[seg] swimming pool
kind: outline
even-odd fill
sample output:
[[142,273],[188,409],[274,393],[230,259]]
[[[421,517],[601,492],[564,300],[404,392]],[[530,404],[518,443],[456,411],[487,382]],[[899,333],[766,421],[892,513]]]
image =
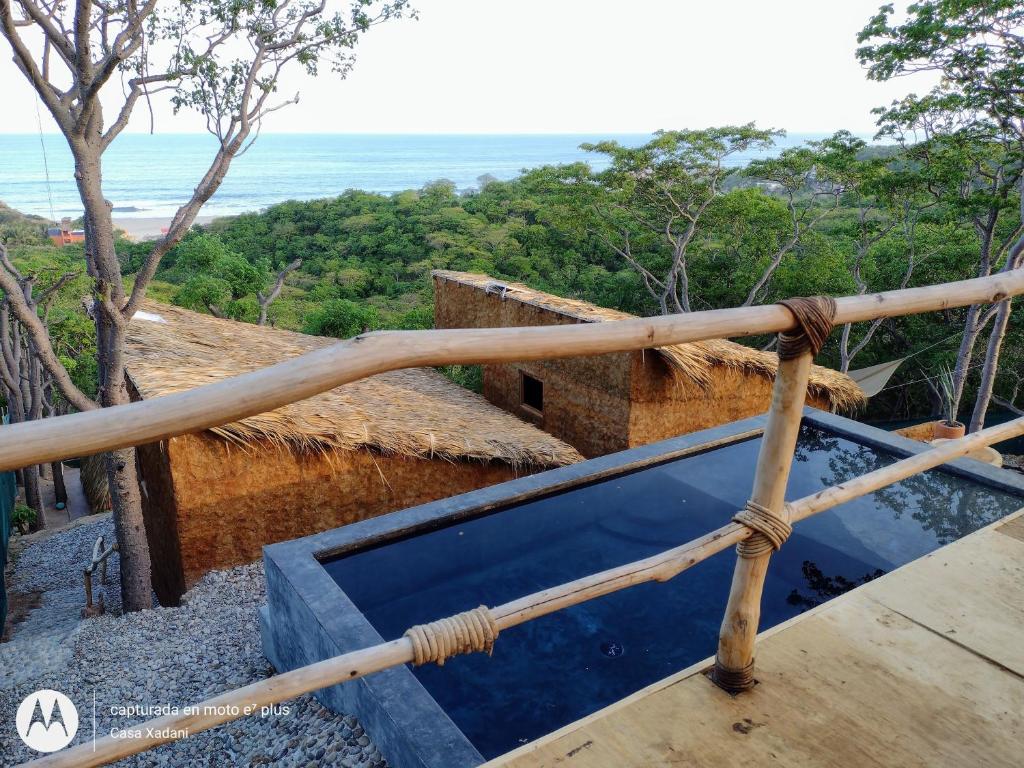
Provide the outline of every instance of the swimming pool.
[[[274,662],[294,667],[278,640],[287,626],[298,636],[309,633],[309,621],[288,617],[302,602],[319,625],[321,652],[326,640],[341,652],[401,635],[407,627],[483,604],[492,605],[677,546],[726,523],[749,496],[763,421],[758,418],[526,478],[312,537],[267,548],[269,608],[265,617],[265,645]],[[451,659],[445,665],[391,670],[336,690],[367,684],[362,696],[345,693],[334,705],[368,720],[366,727],[397,765],[472,765],[501,754],[601,708],[714,653],[735,559],[724,552],[664,584],[649,583],[591,601],[503,632],[491,658],[478,654]],[[765,629],[1024,507],[1024,483],[1011,474],[964,459],[897,484],[799,523],[785,547],[773,557],[764,592],[761,629]],[[786,498],[797,498],[894,462],[922,446],[848,420],[809,410],[805,416]]]

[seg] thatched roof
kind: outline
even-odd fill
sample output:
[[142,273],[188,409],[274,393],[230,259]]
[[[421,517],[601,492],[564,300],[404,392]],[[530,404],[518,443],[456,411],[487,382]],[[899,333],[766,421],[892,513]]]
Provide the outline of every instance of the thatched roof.
[[[484,398],[457,385],[432,369],[409,369],[380,374],[269,412],[210,430],[224,438],[247,446],[263,440],[298,450],[372,449],[380,452],[427,458],[493,460],[530,468],[558,466],[578,462],[582,457],[569,445],[488,403]],[[126,370],[142,399],[179,392],[263,367],[336,343],[336,339],[317,337],[222,319],[148,301],[128,326]]]
[[[702,387],[709,387],[713,381],[711,371],[714,366],[725,366],[773,379],[777,369],[777,356],[724,339],[717,339],[661,347],[657,350],[675,374]],[[564,298],[532,289],[522,284],[497,280],[487,275],[435,269],[434,278],[452,281],[479,289],[500,299],[512,300],[537,307],[582,322],[604,322],[635,318],[631,314],[598,306],[584,301]],[[859,387],[846,375],[825,367],[813,366],[810,374],[809,389],[812,395],[827,402],[833,411],[852,411],[864,405],[865,399]]]

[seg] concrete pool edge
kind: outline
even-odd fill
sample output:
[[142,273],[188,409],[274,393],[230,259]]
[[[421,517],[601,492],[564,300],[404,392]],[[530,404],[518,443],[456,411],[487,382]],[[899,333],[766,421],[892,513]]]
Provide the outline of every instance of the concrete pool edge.
[[[282,671],[384,641],[321,565],[321,561],[346,551],[429,530],[608,477],[623,474],[755,436],[764,428],[765,416],[760,416],[526,477],[264,548],[268,606],[261,611],[261,629],[265,653],[277,669]],[[481,765],[484,759],[407,667],[402,666],[317,693],[320,702],[337,711],[356,715],[392,765],[428,768],[458,768]],[[805,423],[904,456],[928,450],[930,446],[848,419],[808,408],[804,413]],[[980,483],[1024,495],[1024,477],[970,460],[959,460],[942,468]]]

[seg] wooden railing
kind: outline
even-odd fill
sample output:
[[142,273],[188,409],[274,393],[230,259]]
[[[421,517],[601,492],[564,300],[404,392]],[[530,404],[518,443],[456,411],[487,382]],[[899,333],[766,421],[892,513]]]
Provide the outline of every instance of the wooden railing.
[[[636,350],[716,338],[733,338],[790,331],[795,326],[792,314],[779,304],[594,324],[463,330],[439,330],[370,333],[257,371],[179,393],[137,403],[7,426],[0,430],[0,471],[150,442],[226,424],[297,401],[371,375],[402,368],[456,364],[496,363],[592,355]],[[837,299],[836,325],[993,302],[1024,293],[1024,269],[988,277],[934,286]]]
[[[249,374],[186,392],[130,405],[0,428],[0,470],[149,442],[238,420],[376,373],[411,366],[505,362],[619,352],[714,338],[794,331],[795,319],[787,308],[775,305],[590,325],[474,330],[423,331],[370,334]],[[986,429],[785,505],[783,497],[793,456],[811,361],[810,352],[780,362],[750,501],[775,519],[790,524],[997,442],[1024,434],[1024,418]],[[143,735],[120,739],[106,737],[33,761],[38,766],[98,766],[176,739],[172,734],[193,734],[307,693],[415,660],[414,640],[404,637],[283,673],[189,707],[187,713],[157,718],[131,730]],[[667,580],[728,547],[762,535],[743,522],[731,523],[674,549],[482,610],[496,632],[640,583]],[[1024,269],[995,276],[931,287],[836,299],[835,325],[989,302],[1024,293]],[[720,635],[715,677],[722,687],[738,692],[752,684],[754,646],[758,628],[761,592],[771,554],[771,550],[738,558]]]

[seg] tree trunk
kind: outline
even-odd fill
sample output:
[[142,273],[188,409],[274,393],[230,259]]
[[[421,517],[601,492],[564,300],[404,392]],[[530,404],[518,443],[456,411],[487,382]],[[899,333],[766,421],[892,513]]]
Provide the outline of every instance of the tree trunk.
[[[126,610],[141,610],[152,607],[151,564],[144,522],[134,447],[109,452],[105,457],[115,529],[119,546],[123,604]],[[107,366],[102,401],[104,407],[128,404],[130,400],[127,381],[124,370],[124,329],[111,326],[107,317],[107,327],[105,357]]]
[[[42,397],[43,399],[41,365],[32,345],[26,335],[26,355],[28,375],[27,385],[30,397],[29,406],[29,420],[38,420],[42,418],[43,412]],[[42,498],[40,479],[45,478],[43,465],[37,465],[28,474],[35,475],[35,490],[38,500],[38,506],[32,505],[38,512],[35,529],[46,528],[45,509]]]
[[32,533],[45,527],[45,516],[41,493],[39,477],[35,467],[25,468],[23,473],[24,481],[24,492],[25,504],[37,512],[36,520],[28,527]]
[[271,290],[266,294],[261,291],[257,291],[257,298],[259,306],[259,312],[258,325],[263,326],[267,324],[269,306],[277,299],[281,292],[287,275],[292,271],[299,268],[302,264],[302,259],[300,258],[294,260],[280,271],[275,279],[275,283]]
[[845,374],[849,372],[849,368],[851,361],[851,356],[849,352],[849,344],[852,327],[852,324],[844,324],[841,334],[840,347],[840,372]]
[[[8,418],[10,424],[21,423],[24,419],[21,403],[20,390],[5,386],[4,389],[8,407]],[[25,473],[23,469],[18,469],[15,471],[16,479],[16,485],[21,488],[24,488],[24,477]]]
[[67,503],[67,493],[63,475],[63,464],[58,461],[51,464],[51,472],[54,484],[55,497],[55,501],[58,506],[63,504],[66,509]]
[[[102,195],[99,147],[82,142],[73,146],[76,164],[76,180],[85,209],[86,237],[86,260],[97,282],[94,315],[96,325],[99,369],[99,402],[104,407],[128,404],[130,400],[124,366],[124,341],[127,322],[121,313],[126,300],[118,259],[114,247],[111,207]],[[151,564],[144,524],[134,449],[129,448],[111,452],[105,456],[112,510],[120,561],[122,604],[126,612],[152,608]]]
[[990,334],[975,405],[968,429],[969,432],[975,432],[983,427],[988,408],[991,402],[1003,342],[1007,330],[1012,309],[1012,300],[1008,299],[1000,304]]
[[[991,402],[1003,343],[1012,311],[1012,299],[1005,299],[998,307],[994,320],[993,327],[990,333],[978,392],[968,431],[973,432],[983,428],[988,408]],[[1008,251],[1006,261],[1001,271],[1007,272],[1024,267],[1024,236],[1020,236]],[[1024,176],[1020,181],[1020,190],[1019,213],[1024,223]]]
[[[140,489],[138,483],[134,448],[128,448],[106,454],[107,477],[110,489],[112,510],[119,548],[123,607],[126,611],[141,610],[152,607],[151,564],[143,517]],[[124,368],[124,330],[113,323],[102,309],[96,313],[98,318],[102,317],[105,367],[101,403],[105,407],[128,404],[130,400]]]
[[982,305],[972,305],[968,309],[964,324],[964,332],[958,352],[953,378],[954,384],[954,414],[958,411],[965,391],[966,383],[970,370],[974,347],[981,330],[978,326],[978,321],[981,314]]

